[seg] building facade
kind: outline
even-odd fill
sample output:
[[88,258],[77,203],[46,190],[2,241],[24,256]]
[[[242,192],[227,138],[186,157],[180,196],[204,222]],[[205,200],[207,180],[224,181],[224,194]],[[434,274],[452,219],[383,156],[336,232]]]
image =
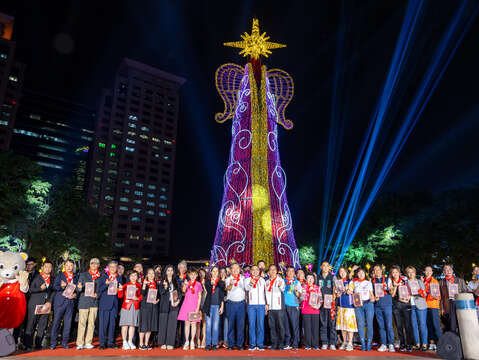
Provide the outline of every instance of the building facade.
[[22,88],[24,75],[25,65],[15,61],[15,51],[16,43],[11,40],[14,22],[14,18],[0,13],[0,151],[9,149],[17,112],[19,101],[20,92]]
[[21,92],[20,102],[12,137],[10,148],[13,152],[30,158],[43,168],[44,177],[48,180],[54,182],[61,179],[74,178],[77,190],[83,190],[85,185],[86,163],[88,159],[88,152],[92,144],[95,122],[95,111],[86,106],[63,99],[44,95],[26,89]]
[[171,216],[175,158],[175,148],[179,103],[179,91],[184,79],[130,59],[124,59],[117,72],[112,89],[104,90],[98,112],[94,143],[90,153],[90,164],[88,168],[87,196],[91,204],[101,212],[112,216],[111,242],[115,254],[119,256],[135,256],[149,259],[168,256],[169,252]]

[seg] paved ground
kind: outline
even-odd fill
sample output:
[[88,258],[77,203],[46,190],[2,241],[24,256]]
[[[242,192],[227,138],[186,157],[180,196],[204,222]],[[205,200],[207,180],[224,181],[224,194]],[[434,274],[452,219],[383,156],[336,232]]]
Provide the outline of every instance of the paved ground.
[[[244,356],[235,356],[234,359],[243,360],[249,360],[253,357],[260,360],[262,359],[269,360],[273,359],[298,358],[307,360],[320,358],[326,360],[342,360],[340,359],[368,360],[378,358],[375,356],[368,357],[355,355],[349,356],[345,356],[344,353],[338,353],[338,356],[317,356],[315,357],[290,354],[285,356],[275,356],[273,355],[265,357],[261,356],[254,356],[257,354],[248,354]],[[26,359],[37,360],[63,360],[65,357],[43,357],[11,356],[4,359],[28,360]],[[163,356],[160,358],[163,360],[186,359],[190,360],[199,359],[205,359],[205,356],[196,356],[192,354],[190,355],[169,357]],[[139,359],[137,360],[158,359],[156,356],[144,356],[138,357],[134,355],[113,356],[130,360]],[[424,357],[410,355],[406,356],[408,360],[424,360]],[[386,359],[395,360],[405,360],[405,356],[391,356]],[[100,360],[106,357],[86,356],[81,357],[91,360]],[[225,356],[212,356],[206,358],[213,360],[224,360]]]

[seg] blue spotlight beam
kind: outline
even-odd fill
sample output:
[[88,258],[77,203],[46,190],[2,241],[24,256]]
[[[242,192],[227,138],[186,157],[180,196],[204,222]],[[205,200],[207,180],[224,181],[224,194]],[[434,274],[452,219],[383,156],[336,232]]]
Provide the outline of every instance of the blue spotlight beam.
[[[462,22],[467,6],[467,1],[463,1],[449,25],[440,42],[436,49],[433,59],[424,76],[414,98],[413,102],[409,108],[399,132],[375,182],[354,226],[348,236],[343,246],[335,267],[339,266],[344,258],[347,249],[353,240],[363,220],[374,201],[381,187],[415,126],[454,55],[477,14],[479,10],[479,5],[477,5],[466,20]],[[461,23],[465,23],[461,33],[457,36],[457,31]],[[457,38],[453,46],[451,48],[451,42]]]
[[[336,237],[334,247],[329,259],[330,263],[334,260],[337,254],[338,249],[345,239],[345,233],[350,226],[359,199],[362,193],[364,185],[366,181],[366,176],[371,158],[379,133],[387,112],[391,99],[395,92],[398,81],[408,54],[409,45],[412,39],[422,8],[422,1],[414,0],[409,2],[398,38],[388,74],[383,89],[381,96],[374,113],[372,124],[372,129],[368,133],[363,146],[365,150],[360,152],[350,182],[351,184],[356,176],[353,192],[350,196],[350,185],[343,199],[343,205],[350,197],[345,216],[343,216],[343,206],[341,207],[327,245],[326,252],[333,239],[338,223],[342,218],[342,224]],[[356,178],[358,164],[362,164]]]
[[347,19],[346,4],[344,0],[341,3],[341,13],[342,13],[337,40],[337,49],[333,82],[332,107],[330,120],[328,152],[324,188],[324,193],[321,219],[319,252],[319,261],[323,261],[324,249],[324,245],[326,241],[329,214],[331,207],[335,184],[335,180],[337,172],[343,136],[345,117],[345,108],[341,96],[344,84],[345,68],[345,44],[346,34],[349,29],[350,19]]

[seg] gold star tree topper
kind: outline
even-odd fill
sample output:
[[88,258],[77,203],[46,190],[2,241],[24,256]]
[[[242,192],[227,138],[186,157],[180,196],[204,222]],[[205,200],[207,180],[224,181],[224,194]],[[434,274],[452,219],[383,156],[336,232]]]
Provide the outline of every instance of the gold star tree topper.
[[268,57],[271,53],[270,49],[284,48],[287,45],[267,41],[271,37],[267,36],[265,31],[261,36],[259,30],[259,23],[258,19],[253,19],[252,31],[251,35],[246,32],[241,37],[244,41],[230,42],[225,43],[222,45],[232,47],[241,48],[240,54],[245,57],[249,56],[254,59],[258,59],[262,55]]

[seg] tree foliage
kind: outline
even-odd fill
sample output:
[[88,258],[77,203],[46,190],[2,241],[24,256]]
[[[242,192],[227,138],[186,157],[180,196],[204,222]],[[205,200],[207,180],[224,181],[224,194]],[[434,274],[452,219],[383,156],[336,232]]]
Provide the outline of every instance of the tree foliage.
[[315,264],[317,257],[317,256],[313,247],[314,246],[308,246],[306,245],[299,248],[299,259],[302,266],[304,266],[308,264]]

